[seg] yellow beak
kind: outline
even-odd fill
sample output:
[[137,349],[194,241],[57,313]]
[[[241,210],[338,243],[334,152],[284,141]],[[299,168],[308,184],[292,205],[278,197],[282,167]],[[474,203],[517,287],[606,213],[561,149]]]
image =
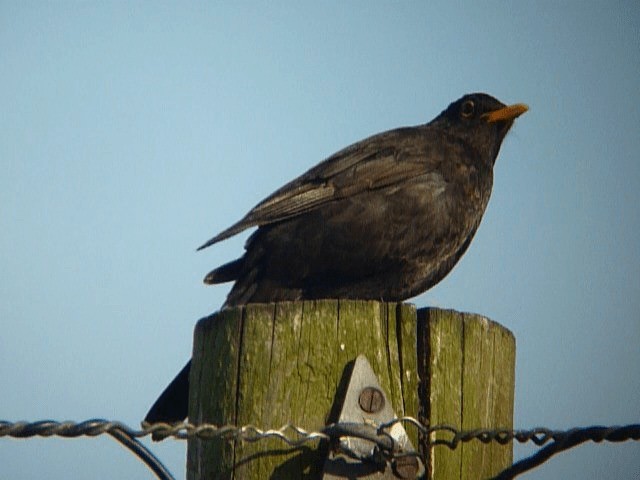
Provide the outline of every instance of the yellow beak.
[[499,121],[505,121],[512,120],[516,118],[524,113],[530,108],[525,104],[520,103],[508,106],[507,106],[491,112],[487,113],[483,115],[487,122],[491,123]]

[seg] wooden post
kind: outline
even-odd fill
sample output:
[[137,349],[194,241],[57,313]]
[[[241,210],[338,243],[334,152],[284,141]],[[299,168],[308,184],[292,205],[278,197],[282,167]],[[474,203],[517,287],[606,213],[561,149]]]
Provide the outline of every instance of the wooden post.
[[[435,310],[421,311],[419,317],[413,305],[368,301],[325,300],[247,306],[224,310],[201,320],[196,327],[190,383],[189,420],[194,423],[234,424],[239,426],[251,424],[263,429],[274,428],[290,423],[308,430],[318,430],[335,419],[340,406],[335,404],[336,392],[343,390],[348,366],[361,353],[367,357],[398,416],[407,415],[438,423],[445,422],[463,428],[511,427],[513,395],[513,337],[494,323],[482,318]],[[294,449],[275,438],[252,443],[194,439],[188,442],[187,476],[190,480],[219,479],[320,479],[327,451],[317,443]],[[487,472],[499,464],[504,468],[511,462],[511,446],[466,445],[452,452],[441,446],[430,449],[427,464],[431,478],[459,479],[465,462],[477,462]],[[486,363],[488,352],[502,351],[506,344],[511,345],[510,354],[491,354],[492,369],[474,365],[477,357]],[[417,430],[406,427],[414,445],[418,445]],[[498,364],[512,362],[505,368],[511,372],[506,378]],[[440,476],[440,472],[453,472],[458,461],[457,476]],[[481,412],[474,415],[474,394]],[[424,380],[419,387],[419,368]],[[495,412],[500,415],[487,423]],[[421,405],[419,391],[425,396]]]
[[[500,428],[512,429],[515,379],[515,338],[509,330],[483,316],[433,308],[418,310],[418,345],[421,407],[420,420],[425,425],[449,425],[460,430],[491,429]],[[475,440],[468,443],[461,443],[454,451],[445,446],[432,446],[426,452],[424,446],[422,452],[427,458],[428,479],[480,479],[491,478],[512,463],[513,444],[501,445],[496,443],[484,444]],[[451,433],[442,432],[432,435],[432,439],[452,439]]]

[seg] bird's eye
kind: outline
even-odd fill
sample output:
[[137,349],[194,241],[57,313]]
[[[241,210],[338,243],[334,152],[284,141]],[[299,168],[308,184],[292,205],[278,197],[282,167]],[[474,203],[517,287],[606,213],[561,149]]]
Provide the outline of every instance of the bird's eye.
[[465,118],[469,118],[474,115],[475,109],[475,105],[473,101],[469,100],[467,100],[462,104],[460,112],[462,117]]

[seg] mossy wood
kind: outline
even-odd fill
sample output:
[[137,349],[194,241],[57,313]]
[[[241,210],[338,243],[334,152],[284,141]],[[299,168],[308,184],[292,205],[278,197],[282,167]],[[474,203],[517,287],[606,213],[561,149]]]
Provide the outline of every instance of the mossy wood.
[[[432,423],[446,423],[467,428],[512,427],[514,337],[507,331],[480,317],[430,309],[418,314],[412,305],[369,301],[324,300],[247,306],[224,310],[201,320],[196,327],[190,383],[189,420],[194,423],[253,425],[262,429],[277,428],[289,423],[310,431],[319,429],[336,419],[341,405],[335,401],[341,398],[351,363],[361,353],[367,357],[398,416],[410,415]],[[293,448],[278,439],[267,439],[252,443],[217,439],[209,440],[189,439],[187,477],[192,480],[217,479],[320,479],[327,447],[317,442],[305,444],[305,448]],[[461,476],[470,461],[484,472],[507,466],[511,460],[511,447],[477,444],[450,451],[446,446],[432,447],[427,465],[433,479],[481,478],[476,475]],[[417,430],[406,426],[413,444],[418,445]],[[510,363],[503,373],[497,365],[503,362]],[[441,476],[440,472],[455,472],[457,476]],[[419,386],[419,368],[425,381]],[[481,410],[472,414],[474,404]],[[484,364],[473,366],[477,359]],[[419,391],[424,397],[420,406]],[[489,356],[492,370],[488,371]],[[476,471],[472,464],[467,470]]]
[[[460,430],[512,428],[515,378],[515,338],[511,332],[497,323],[479,315],[432,308],[418,310],[418,344],[421,409],[420,419],[426,425],[448,425]],[[491,478],[512,463],[512,444],[502,445],[495,443],[486,444],[474,440],[467,443],[460,443],[454,451],[445,446],[431,446],[426,452],[423,447],[422,452],[427,458],[428,479],[457,479],[464,480]],[[453,434],[446,432],[440,432],[431,435],[431,441],[439,439],[452,440]]]

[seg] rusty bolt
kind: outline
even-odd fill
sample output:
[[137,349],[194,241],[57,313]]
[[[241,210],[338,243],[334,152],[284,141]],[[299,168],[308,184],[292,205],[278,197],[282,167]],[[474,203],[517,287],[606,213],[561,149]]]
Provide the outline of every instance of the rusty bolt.
[[383,393],[379,389],[372,387],[365,387],[361,392],[359,398],[359,404],[362,410],[368,413],[376,413],[380,411],[384,406],[384,402],[385,402]]
[[416,478],[419,468],[418,459],[413,455],[406,455],[395,458],[392,462],[392,468],[394,475],[398,478],[406,480],[412,480]]

